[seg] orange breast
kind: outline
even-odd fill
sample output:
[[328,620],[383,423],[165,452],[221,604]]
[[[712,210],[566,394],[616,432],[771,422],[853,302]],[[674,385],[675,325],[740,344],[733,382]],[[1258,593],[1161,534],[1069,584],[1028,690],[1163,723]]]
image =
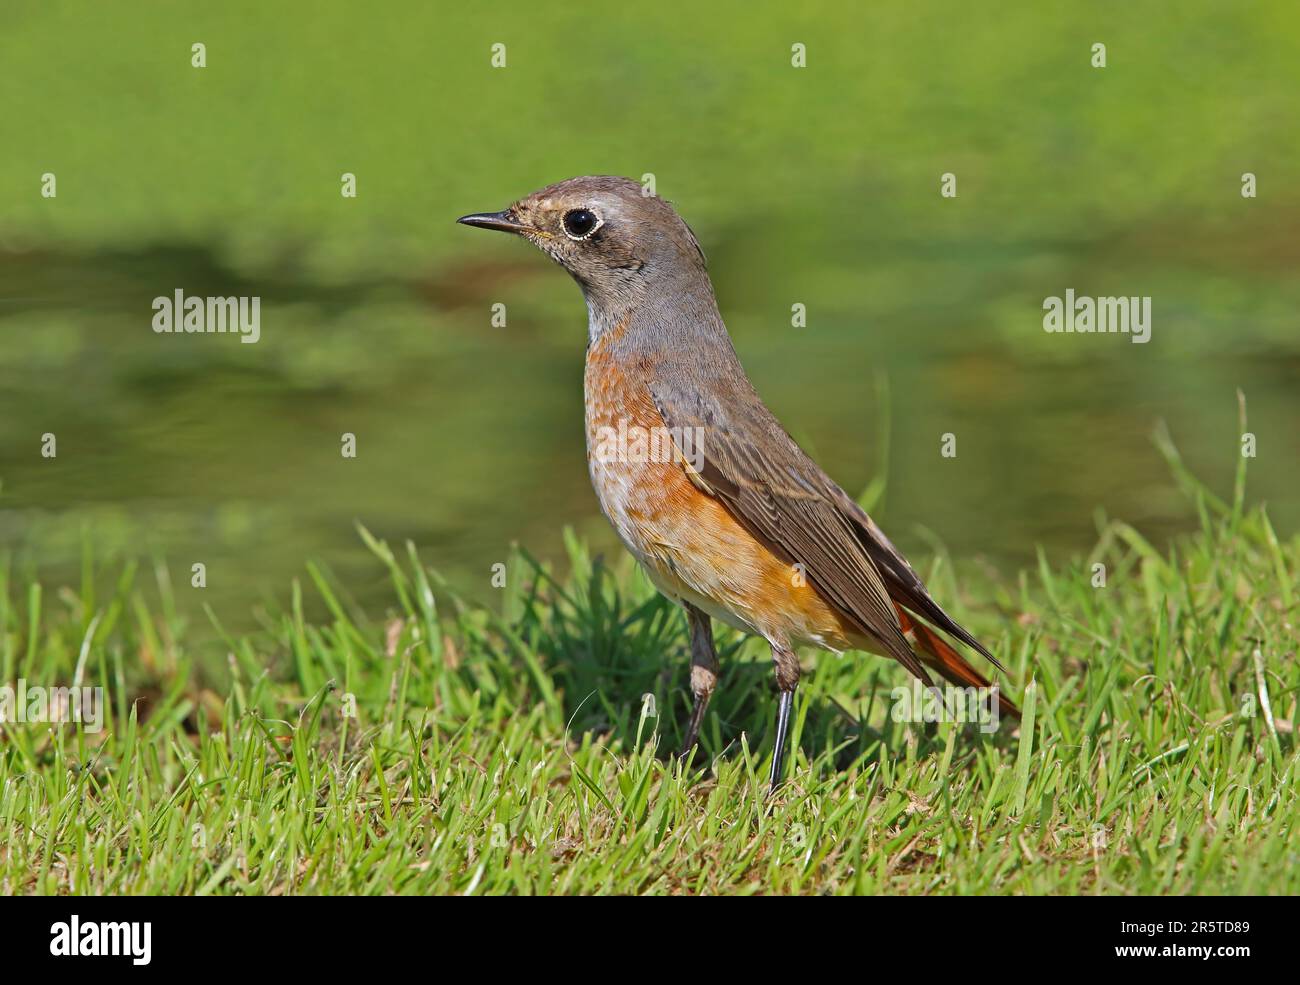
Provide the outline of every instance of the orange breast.
[[849,649],[854,631],[808,582],[805,574],[754,538],[723,504],[692,484],[680,459],[674,456],[672,437],[653,402],[646,384],[649,365],[612,358],[606,338],[589,349],[585,378],[588,463],[595,492],[608,519],[658,587],[671,598],[690,602],[710,614],[744,630],[793,643],[810,642],[836,650]]

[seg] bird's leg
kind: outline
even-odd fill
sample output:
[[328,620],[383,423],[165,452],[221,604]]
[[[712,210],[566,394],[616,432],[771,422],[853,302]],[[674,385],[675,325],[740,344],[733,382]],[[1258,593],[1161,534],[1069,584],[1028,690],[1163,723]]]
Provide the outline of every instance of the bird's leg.
[[690,683],[694,700],[692,712],[680,757],[685,759],[696,744],[704,715],[717,681],[719,666],[713,639],[710,617],[691,604],[684,602],[690,635],[691,663]]
[[799,664],[796,655],[788,645],[772,643],[772,654],[779,692],[777,727],[769,780],[770,784],[769,795],[775,792],[782,779],[785,748],[794,694],[799,678]]

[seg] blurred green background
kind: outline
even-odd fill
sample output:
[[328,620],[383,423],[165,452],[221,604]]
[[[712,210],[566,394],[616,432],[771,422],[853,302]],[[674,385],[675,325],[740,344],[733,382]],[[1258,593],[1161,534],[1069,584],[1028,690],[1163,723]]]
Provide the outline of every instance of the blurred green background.
[[[653,174],[702,239],[724,315],[755,384],[790,431],[853,493],[866,486],[885,452],[878,380],[888,381],[888,495],[877,516],[905,550],[926,553],[931,531],[957,556],[1011,570],[1034,554],[1086,549],[1100,508],[1161,539],[1192,521],[1149,437],[1162,418],[1195,472],[1221,486],[1237,461],[1236,387],[1245,390],[1259,447],[1250,486],[1287,534],[1299,526],[1297,376],[1300,371],[1300,8],[1293,2],[827,4],[248,3],[6,1],[0,40],[0,546],[51,579],[75,573],[81,550],[162,557],[184,581],[194,560],[208,564],[208,600],[234,625],[319,558],[363,601],[388,593],[352,524],[407,539],[473,597],[490,598],[489,571],[515,539],[543,557],[559,557],[563,525],[614,549],[586,479],[580,404],[586,311],[572,282],[527,245],[452,224],[464,212],[495,209],[544,184],[579,173]],[[1153,296],[1153,340],[1044,334],[1042,300],[1065,292]],[[154,334],[150,300],[179,288],[192,295],[260,295],[263,340]],[[1259,198],[1241,198],[1241,172],[1258,174]],[[41,433],[58,435],[58,459],[40,458]],[[342,432],[358,435],[357,460],[339,456]],[[940,458],[940,434],[957,434],[958,458]],[[939,196],[941,173],[957,174],[958,198]],[[341,173],[357,174],[358,198],[340,197]],[[40,197],[42,173],[57,174],[57,199]],[[807,304],[808,327],[790,327],[792,303]],[[1090,67],[1092,43],[1107,44],[1107,68]],[[190,67],[192,43],[206,44],[207,68]],[[508,328],[491,327],[493,303],[507,304]],[[792,43],[807,45],[807,68],[790,66]],[[507,67],[491,68],[490,46],[505,43]]]

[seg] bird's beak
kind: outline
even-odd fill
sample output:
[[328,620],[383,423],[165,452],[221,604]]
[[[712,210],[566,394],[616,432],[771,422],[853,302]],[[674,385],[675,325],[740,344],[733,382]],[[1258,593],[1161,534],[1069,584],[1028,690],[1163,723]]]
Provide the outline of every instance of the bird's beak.
[[526,226],[519,222],[512,210],[507,209],[499,212],[471,214],[458,218],[457,223],[483,228],[516,233],[531,231],[530,227]]

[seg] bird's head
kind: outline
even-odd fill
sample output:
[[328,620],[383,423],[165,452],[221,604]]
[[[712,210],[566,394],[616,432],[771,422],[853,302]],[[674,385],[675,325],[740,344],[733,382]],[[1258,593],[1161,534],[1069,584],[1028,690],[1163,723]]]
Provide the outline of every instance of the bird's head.
[[665,288],[680,278],[699,278],[704,272],[705,258],[691,230],[664,199],[644,193],[641,184],[621,177],[591,176],[568,179],[539,190],[499,212],[466,215],[457,221],[463,224],[515,233],[531,241],[567,270],[580,285],[593,311],[612,314],[626,310],[653,287]]

